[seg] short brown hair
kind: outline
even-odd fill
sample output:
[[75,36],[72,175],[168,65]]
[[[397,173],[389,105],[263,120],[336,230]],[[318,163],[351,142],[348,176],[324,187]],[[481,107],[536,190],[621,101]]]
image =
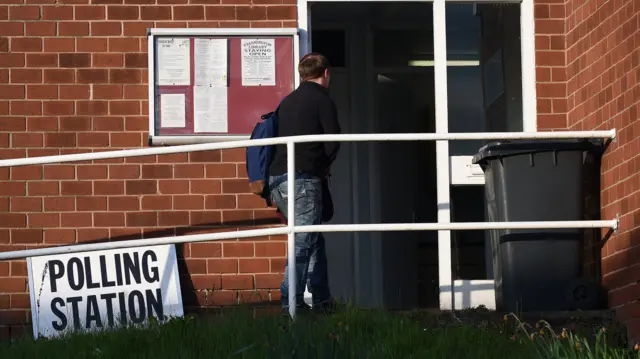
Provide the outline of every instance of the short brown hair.
[[319,53],[312,52],[305,55],[300,61],[298,66],[298,70],[301,80],[304,81],[310,80],[322,77],[324,74],[325,70],[329,69],[330,65],[328,59],[323,55]]

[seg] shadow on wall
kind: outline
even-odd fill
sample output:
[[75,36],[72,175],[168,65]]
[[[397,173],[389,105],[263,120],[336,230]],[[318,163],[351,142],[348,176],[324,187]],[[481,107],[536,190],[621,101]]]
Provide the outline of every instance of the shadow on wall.
[[[81,242],[82,244],[99,243],[178,236],[210,232],[235,231],[251,227],[272,226],[282,224],[278,218],[267,218],[250,220],[205,223],[194,226],[155,230],[141,233],[122,235]],[[185,313],[210,314],[221,314],[223,309],[206,307],[216,307],[215,303],[207,297],[207,293],[220,288],[203,289],[199,290],[195,288],[186,260],[191,258],[185,244],[176,244],[176,252],[180,277],[181,291]],[[32,332],[31,325],[31,315],[24,310],[15,310],[11,311],[0,311],[0,339],[30,336]],[[243,302],[240,306],[259,307],[274,304],[272,299],[255,296],[241,298]],[[0,308],[9,308],[9,296],[0,296]],[[28,303],[29,297],[23,299]],[[207,274],[216,274],[216,271]]]

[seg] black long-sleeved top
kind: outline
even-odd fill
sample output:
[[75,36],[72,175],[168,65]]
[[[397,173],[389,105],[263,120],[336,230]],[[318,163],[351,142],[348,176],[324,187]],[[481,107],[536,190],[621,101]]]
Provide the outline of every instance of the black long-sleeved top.
[[[341,130],[338,122],[336,105],[329,95],[328,89],[314,82],[302,82],[299,87],[285,98],[279,106],[277,137],[304,135],[325,134],[339,134]],[[296,143],[295,148],[295,167],[296,171],[322,177],[328,174],[330,167],[337,155],[340,146],[340,142],[325,142],[323,143]],[[270,175],[280,175],[287,172],[287,161],[286,146],[280,144],[276,149],[273,160],[270,166]]]

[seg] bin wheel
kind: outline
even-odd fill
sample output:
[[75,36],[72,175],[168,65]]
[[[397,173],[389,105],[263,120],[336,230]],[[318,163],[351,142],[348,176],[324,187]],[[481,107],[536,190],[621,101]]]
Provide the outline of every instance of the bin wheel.
[[567,288],[566,297],[570,308],[574,310],[591,310],[596,308],[599,301],[598,286],[591,281],[584,279],[577,279],[570,284]]

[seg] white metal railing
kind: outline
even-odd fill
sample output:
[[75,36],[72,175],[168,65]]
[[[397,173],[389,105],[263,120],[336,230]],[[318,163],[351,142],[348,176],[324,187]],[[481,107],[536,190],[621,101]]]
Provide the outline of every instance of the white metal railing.
[[[284,234],[288,235],[289,309],[291,317],[295,319],[296,305],[295,234],[307,232],[353,232],[376,231],[428,231],[473,230],[538,229],[583,228],[609,228],[616,231],[618,224],[618,220],[580,221],[485,222],[449,223],[408,223],[295,226],[295,203],[289,199],[287,211],[287,226],[272,228],[156,238],[64,246],[4,252],[0,254],[0,260],[4,260],[38,256],[156,245],[211,241]],[[542,139],[560,139],[585,138],[615,139],[616,130],[603,131],[519,132],[469,133],[390,134],[354,134],[297,136],[255,140],[247,140],[166,147],[111,151],[26,158],[0,160],[0,167],[46,164],[168,154],[270,145],[287,145],[287,175],[295,172],[295,143],[322,142],[407,141],[491,140]],[[294,198],[294,181],[287,181],[288,198]]]

